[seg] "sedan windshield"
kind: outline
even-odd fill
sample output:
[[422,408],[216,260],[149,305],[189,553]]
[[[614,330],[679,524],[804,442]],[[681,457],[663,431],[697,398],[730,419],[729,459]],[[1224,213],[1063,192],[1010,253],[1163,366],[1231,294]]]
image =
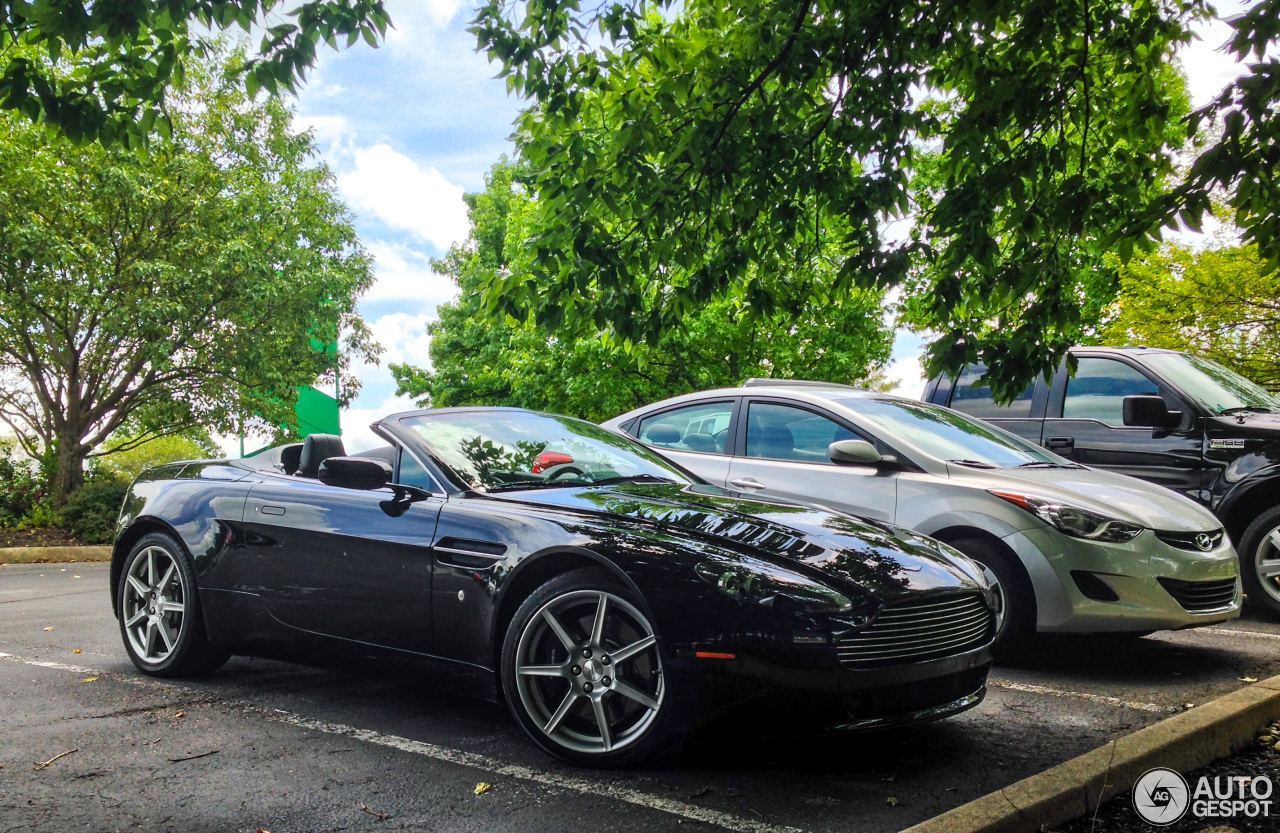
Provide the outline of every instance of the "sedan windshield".
[[403,423],[415,430],[441,462],[453,470],[471,488],[490,491],[588,485],[616,482],[694,482],[684,471],[638,444],[592,424],[570,418],[519,411],[463,411],[406,418]]
[[1000,468],[1069,465],[1038,447],[950,410],[930,405],[895,399],[858,398],[842,400],[842,404],[873,422],[886,432],[885,439],[892,445],[895,440],[908,443],[943,461],[972,468]]
[[1185,394],[1191,397],[1215,414],[1248,410],[1280,412],[1280,401],[1261,387],[1236,373],[1210,360],[1196,356],[1177,353],[1154,353],[1144,356],[1145,363]]

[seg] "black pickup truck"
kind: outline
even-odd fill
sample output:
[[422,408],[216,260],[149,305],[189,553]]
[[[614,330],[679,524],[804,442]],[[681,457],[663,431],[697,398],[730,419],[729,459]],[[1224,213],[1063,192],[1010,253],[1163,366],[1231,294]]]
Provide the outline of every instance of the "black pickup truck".
[[1012,404],[996,405],[989,388],[978,383],[986,368],[969,366],[954,380],[944,375],[929,381],[922,399],[984,419],[1079,463],[1140,478],[1171,488],[1205,505],[1220,518],[1240,557],[1244,584],[1251,601],[1280,618],[1280,399],[1234,372],[1202,357],[1166,349],[1079,347],[1069,351],[1078,363],[1074,374],[1069,373],[1066,360],[1054,375],[1031,384]]

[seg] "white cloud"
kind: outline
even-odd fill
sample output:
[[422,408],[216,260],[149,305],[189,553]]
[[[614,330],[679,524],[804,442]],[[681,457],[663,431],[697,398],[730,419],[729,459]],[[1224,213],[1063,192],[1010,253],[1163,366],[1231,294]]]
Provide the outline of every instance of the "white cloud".
[[383,316],[369,324],[375,339],[384,349],[382,360],[384,364],[409,362],[416,365],[430,367],[429,351],[430,336],[427,332],[427,327],[437,316],[426,314],[412,315],[400,312]]
[[331,144],[337,142],[349,132],[349,120],[343,115],[311,115],[303,113],[295,113],[293,119],[293,128],[299,132],[309,130],[313,131],[317,144]]
[[377,447],[387,445],[386,441],[370,430],[369,426],[389,414],[407,410],[412,410],[417,407],[410,398],[394,396],[386,397],[376,408],[353,408],[343,411],[341,415],[342,436],[345,450],[349,453],[356,453]]
[[366,246],[374,258],[375,285],[361,298],[364,303],[384,301],[414,301],[417,305],[431,309],[456,297],[459,291],[457,285],[451,278],[437,273],[431,269],[428,256],[408,246],[376,239],[368,242]]
[[922,396],[927,381],[921,361],[917,356],[899,358],[893,361],[887,372],[887,378],[893,384],[889,391],[897,395],[914,399],[918,399]]
[[463,200],[464,188],[451,183],[433,167],[423,171],[413,160],[382,143],[355,151],[355,169],[338,176],[339,188],[357,208],[370,212],[389,227],[408,231],[443,251],[467,237],[469,227],[466,205]]
[[420,39],[436,30],[444,29],[459,12],[463,5],[462,0],[393,0],[386,4],[394,28],[388,28],[386,42],[393,48],[399,45],[413,45]]

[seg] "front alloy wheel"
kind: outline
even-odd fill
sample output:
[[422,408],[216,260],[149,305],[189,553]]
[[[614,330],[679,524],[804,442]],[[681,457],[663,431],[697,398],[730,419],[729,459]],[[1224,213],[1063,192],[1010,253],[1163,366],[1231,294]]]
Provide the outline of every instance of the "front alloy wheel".
[[616,765],[633,760],[652,749],[661,730],[668,689],[656,632],[646,615],[627,597],[627,591],[604,576],[581,571],[545,584],[518,610],[505,643],[503,676],[509,704],[531,736],[550,752],[581,764]]
[[1241,537],[1238,550],[1241,566],[1242,580],[1250,602],[1265,609],[1273,616],[1280,618],[1280,506],[1263,513],[1249,526]]

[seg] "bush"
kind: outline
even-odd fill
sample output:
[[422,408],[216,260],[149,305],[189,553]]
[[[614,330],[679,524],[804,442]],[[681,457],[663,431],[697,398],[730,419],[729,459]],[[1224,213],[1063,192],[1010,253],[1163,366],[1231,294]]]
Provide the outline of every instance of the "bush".
[[123,482],[112,478],[100,477],[90,481],[72,494],[59,514],[60,525],[89,544],[105,544],[114,541],[116,523],[128,486]]
[[0,438],[0,527],[15,527],[41,504],[46,495],[39,476],[38,464],[23,457],[13,442]]

